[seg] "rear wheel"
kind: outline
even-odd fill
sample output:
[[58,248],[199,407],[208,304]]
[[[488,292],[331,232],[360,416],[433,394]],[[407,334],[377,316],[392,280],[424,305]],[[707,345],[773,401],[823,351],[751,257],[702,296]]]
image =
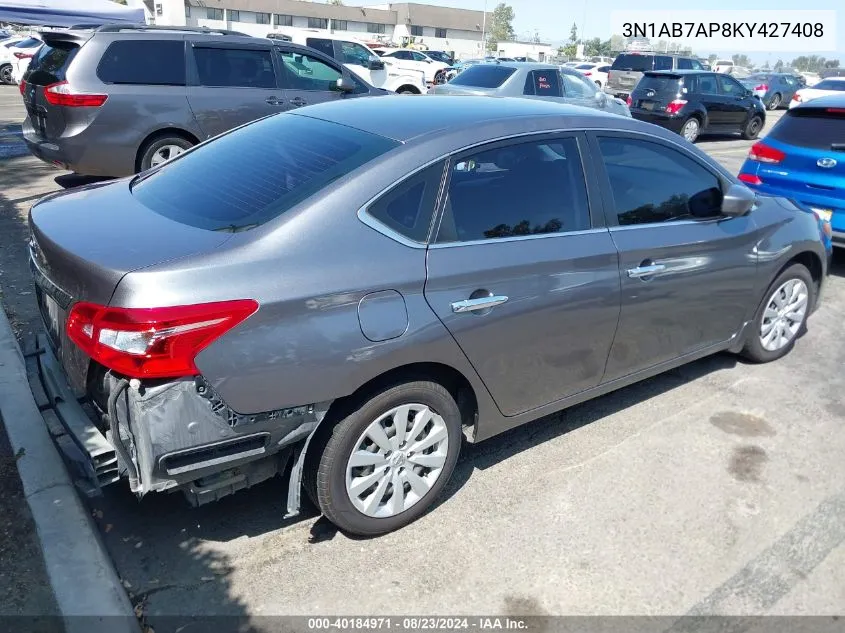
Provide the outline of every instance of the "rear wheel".
[[421,93],[418,90],[412,87],[404,86],[397,89],[397,94],[404,95],[416,95]]
[[193,146],[195,144],[181,136],[169,135],[170,136],[159,137],[147,143],[141,152],[140,167],[140,171],[144,171],[157,166],[177,156]]
[[782,100],[782,96],[777,92],[773,97],[767,109],[773,111],[778,109],[781,104]]
[[413,381],[392,387],[366,400],[333,428],[329,437],[315,447],[310,476],[317,502],[323,514],[342,531],[363,536],[374,536],[401,528],[423,515],[445,486],[457,462],[462,440],[460,411],[451,394],[439,384],[426,381]]
[[758,116],[752,116],[750,120],[746,124],[741,133],[742,138],[746,140],[756,139],[763,126],[762,118]]
[[0,67],[0,83],[4,84],[8,84],[13,83],[12,76],[12,66],[9,64],[5,64]]
[[815,284],[809,271],[804,265],[797,263],[790,266],[779,275],[769,288],[755,316],[753,327],[742,353],[749,360],[762,363],[779,359],[791,351],[799,335],[805,328],[810,309],[813,304]]
[[696,117],[692,117],[686,120],[681,128],[680,135],[693,144],[700,134],[700,123]]

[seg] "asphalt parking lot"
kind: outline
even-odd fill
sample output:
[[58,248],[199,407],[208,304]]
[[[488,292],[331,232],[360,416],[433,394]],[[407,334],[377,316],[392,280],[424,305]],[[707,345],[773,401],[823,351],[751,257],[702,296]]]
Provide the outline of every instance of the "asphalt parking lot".
[[[465,449],[441,503],[421,520],[398,532],[372,540],[349,539],[309,509],[297,520],[283,521],[286,486],[278,480],[195,510],[178,495],[151,496],[140,503],[121,486],[93,502],[90,508],[130,596],[156,631],[172,630],[165,616],[294,614],[465,615],[618,615],[751,614],[841,615],[845,599],[845,376],[845,340],[838,334],[845,307],[845,253],[837,253],[821,309],[810,319],[808,331],[791,355],[772,365],[749,365],[727,354],[708,358]],[[39,327],[25,260],[25,216],[31,202],[50,191],[85,182],[27,156],[0,161],[0,239],[3,303],[21,337]],[[710,138],[698,144],[736,173],[751,142]],[[16,88],[0,87],[0,129],[9,129],[24,116]]]

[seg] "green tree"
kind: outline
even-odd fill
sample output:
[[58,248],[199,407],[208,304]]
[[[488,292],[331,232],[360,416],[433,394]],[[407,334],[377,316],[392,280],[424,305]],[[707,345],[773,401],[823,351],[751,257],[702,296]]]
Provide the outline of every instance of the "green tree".
[[718,55],[714,54],[711,53],[707,58],[708,62],[711,66],[718,60]]
[[829,60],[824,61],[824,68],[838,68],[840,67],[840,63],[839,59],[833,59]]
[[578,29],[576,23],[573,23],[570,33],[570,42],[574,43],[578,43]]
[[503,41],[509,41],[514,39],[514,30],[512,25],[514,18],[514,11],[510,6],[502,2],[497,5],[493,11],[490,22],[490,29],[487,38],[487,46],[488,50],[496,50],[497,44]]
[[778,59],[774,66],[774,70],[777,72],[781,72],[784,66],[784,63],[782,59]]
[[577,52],[577,44],[571,43],[558,48],[559,53],[568,58],[572,59],[576,56]]
[[765,70],[769,70],[770,68],[770,64],[768,60],[763,64],[762,68]]
[[624,50],[626,45],[625,40],[621,35],[612,35],[609,41],[609,54],[612,52],[618,52]]
[[333,5],[336,6],[343,6],[343,1],[341,0],[327,0],[327,4]]
[[735,66],[747,67],[751,67],[751,62],[748,56],[744,54],[735,54],[731,57]]

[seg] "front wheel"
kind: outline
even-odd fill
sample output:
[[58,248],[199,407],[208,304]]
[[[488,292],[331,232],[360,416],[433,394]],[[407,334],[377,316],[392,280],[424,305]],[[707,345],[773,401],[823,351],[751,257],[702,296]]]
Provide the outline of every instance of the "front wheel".
[[691,116],[683,125],[680,132],[681,136],[693,144],[700,134],[700,124],[697,118]]
[[0,83],[5,84],[9,84],[13,83],[12,74],[12,66],[9,64],[5,64],[0,67]]
[[398,529],[417,519],[430,507],[450,478],[458,458],[462,439],[460,411],[451,394],[439,384],[426,381],[414,381],[394,386],[365,401],[333,428],[320,453],[318,443],[306,480],[323,514],[340,529],[348,533],[364,536],[374,536]]
[[752,116],[741,132],[741,137],[746,140],[753,140],[757,137],[763,126],[762,118],[758,116]]
[[776,93],[773,97],[768,107],[768,110],[773,111],[778,109],[782,102],[782,98],[780,94]]
[[815,285],[809,271],[804,265],[797,263],[790,266],[779,275],[768,289],[764,299],[757,311],[749,338],[742,352],[743,356],[754,362],[764,363],[779,359],[791,351],[798,337],[804,330],[814,298]]

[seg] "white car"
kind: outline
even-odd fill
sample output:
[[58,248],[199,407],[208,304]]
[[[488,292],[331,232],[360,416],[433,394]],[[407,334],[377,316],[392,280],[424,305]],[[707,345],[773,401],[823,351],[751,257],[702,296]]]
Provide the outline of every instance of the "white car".
[[608,73],[610,69],[610,65],[597,63],[583,63],[574,67],[575,70],[579,72],[592,81],[601,89],[605,86],[608,77]]
[[285,33],[293,43],[308,46],[326,54],[345,66],[355,74],[373,86],[401,94],[425,94],[428,90],[424,73],[414,68],[407,68],[401,60],[381,58],[365,45],[350,39],[328,34],[324,31],[307,31],[299,29]]
[[393,59],[401,60],[403,67],[413,68],[424,73],[427,84],[433,84],[435,75],[439,69],[448,68],[448,65],[432,58],[427,55],[422,51],[404,48],[396,49],[384,48],[380,50],[382,60]]
[[800,89],[793,96],[788,108],[792,108],[800,104],[819,97],[838,94],[845,93],[845,77],[832,77],[822,80],[813,86]]
[[9,49],[17,43],[28,38],[20,36],[14,36],[0,40],[0,84],[5,84],[12,83],[12,75],[13,67],[12,62],[13,58]]
[[719,73],[729,73],[734,66],[733,60],[717,60],[713,65],[713,71]]
[[28,67],[30,62],[40,49],[43,43],[40,39],[32,37],[16,43],[8,49],[11,55],[12,72],[11,79],[13,83],[19,84]]

